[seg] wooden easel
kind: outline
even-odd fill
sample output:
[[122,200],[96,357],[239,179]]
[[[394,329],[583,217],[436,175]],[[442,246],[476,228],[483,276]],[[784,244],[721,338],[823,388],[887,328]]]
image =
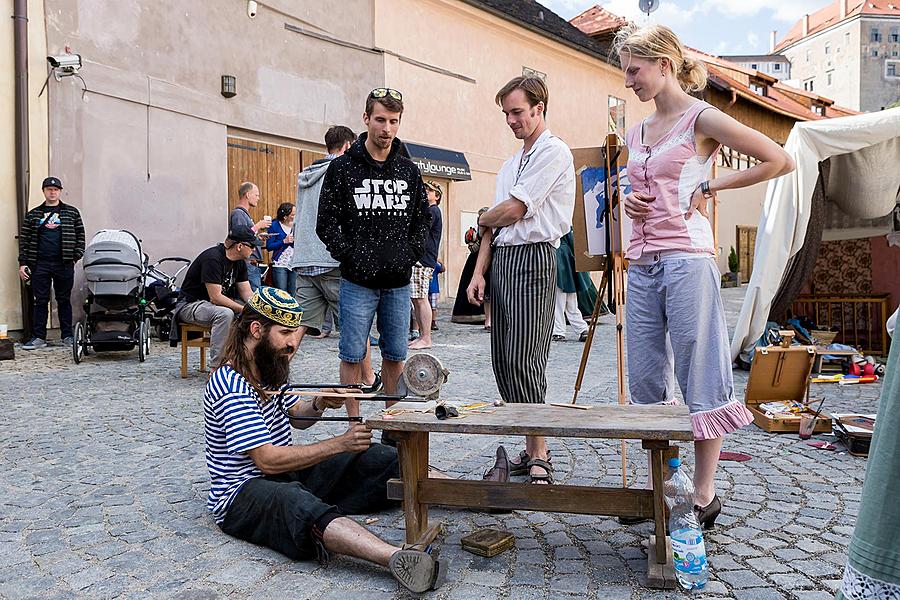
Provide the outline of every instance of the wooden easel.
[[[625,291],[624,266],[624,244],[622,228],[623,211],[619,196],[619,166],[624,160],[627,147],[621,146],[615,133],[609,133],[602,153],[606,169],[605,192],[607,200],[606,215],[607,248],[611,250],[605,261],[605,265],[593,311],[590,319],[588,331],[576,380],[572,404],[576,403],[582,384],[595,330],[603,303],[603,292],[608,284],[612,287],[612,304],[610,308],[616,316],[616,335],[618,404],[626,405],[625,384],[624,326]],[[627,487],[627,464],[626,447],[624,439],[621,444],[622,475],[623,487]]]

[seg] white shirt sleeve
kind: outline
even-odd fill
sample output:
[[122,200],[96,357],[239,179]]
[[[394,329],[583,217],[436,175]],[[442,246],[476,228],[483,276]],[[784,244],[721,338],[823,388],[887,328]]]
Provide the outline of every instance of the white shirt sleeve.
[[517,182],[509,192],[509,196],[518,199],[526,205],[526,213],[522,219],[528,219],[534,216],[539,207],[547,200],[551,191],[573,166],[573,157],[570,150],[564,144],[546,143],[532,154],[519,177]]

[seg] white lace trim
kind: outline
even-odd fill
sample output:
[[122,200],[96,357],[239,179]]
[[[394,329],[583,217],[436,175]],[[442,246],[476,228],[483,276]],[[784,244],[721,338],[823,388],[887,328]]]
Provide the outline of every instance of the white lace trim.
[[847,600],[900,600],[900,585],[893,584],[873,578],[864,574],[847,564],[841,586],[841,590]]
[[[672,148],[683,144],[687,141],[692,139],[694,132],[692,128],[684,131],[676,136],[672,137],[660,146],[653,149],[652,156],[659,156]],[[645,146],[638,145],[636,149],[629,148],[629,155],[632,160],[641,161],[645,161],[651,154],[642,150]]]

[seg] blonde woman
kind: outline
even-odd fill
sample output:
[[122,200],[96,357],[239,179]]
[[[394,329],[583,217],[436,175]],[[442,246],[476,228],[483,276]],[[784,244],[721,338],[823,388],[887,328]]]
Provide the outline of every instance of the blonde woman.
[[[617,35],[615,46],[627,85],[642,102],[654,102],[655,111],[627,133],[628,175],[634,191],[625,198],[624,209],[633,222],[633,233],[625,256],[630,260],[626,313],[629,390],[633,404],[675,403],[673,373],[691,414],[695,444],[695,511],[703,528],[712,527],[722,505],[716,494],[714,477],[724,436],[752,422],[752,416],[735,397],[726,324],[719,289],[720,277],[715,258],[716,249],[706,206],[718,191],[745,187],[789,173],[795,167],[790,157],[777,144],[760,133],[745,126],[690,93],[704,89],[707,75],[702,63],[685,56],[684,47],[670,28],[657,25],[644,28],[628,27]],[[716,153],[723,144],[760,161],[752,168],[709,179]]]

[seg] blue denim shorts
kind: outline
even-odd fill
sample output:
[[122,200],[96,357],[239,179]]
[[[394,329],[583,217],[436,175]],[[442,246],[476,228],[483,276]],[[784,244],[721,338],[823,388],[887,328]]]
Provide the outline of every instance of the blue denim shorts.
[[366,352],[366,345],[375,315],[377,314],[377,327],[380,339],[379,344],[383,359],[397,362],[406,361],[411,308],[410,289],[409,285],[398,288],[382,289],[372,289],[356,284],[341,278],[339,306],[340,312],[341,334],[339,345],[339,357],[343,362],[358,363],[364,359]]

